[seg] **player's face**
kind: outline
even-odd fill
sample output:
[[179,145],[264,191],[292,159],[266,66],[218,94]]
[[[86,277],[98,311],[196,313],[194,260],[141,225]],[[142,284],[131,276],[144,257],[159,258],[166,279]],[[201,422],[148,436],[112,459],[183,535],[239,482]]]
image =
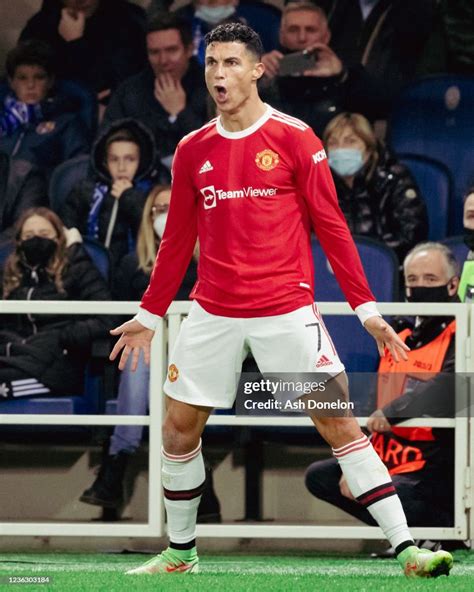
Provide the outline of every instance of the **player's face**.
[[158,77],[163,74],[169,74],[176,80],[181,80],[188,68],[193,51],[192,43],[188,48],[184,45],[179,32],[177,29],[168,29],[161,31],[156,31],[149,33],[146,37],[148,59],[155,76]]
[[219,111],[225,113],[231,113],[236,112],[248,103],[253,98],[256,87],[256,81],[263,75],[263,65],[257,61],[254,55],[246,49],[245,45],[239,42],[229,42],[219,43],[215,42],[209,45],[206,50],[205,67],[205,75],[207,88]]
[[283,47],[291,51],[301,51],[317,43],[329,44],[330,34],[327,23],[323,16],[315,12],[311,11],[297,10],[299,11],[293,11],[285,15],[282,21],[280,31],[280,42]]
[[474,229],[474,193],[472,193],[467,196],[464,206],[463,224],[465,228],[470,229]]
[[107,167],[110,175],[113,181],[124,180],[132,182],[138,169],[140,160],[140,151],[138,145],[133,142],[123,141],[117,141],[110,144],[107,155]]
[[37,65],[21,65],[16,68],[13,77],[9,81],[11,87],[19,101],[28,104],[34,104],[43,101],[46,97],[53,83],[52,79],[42,67]]

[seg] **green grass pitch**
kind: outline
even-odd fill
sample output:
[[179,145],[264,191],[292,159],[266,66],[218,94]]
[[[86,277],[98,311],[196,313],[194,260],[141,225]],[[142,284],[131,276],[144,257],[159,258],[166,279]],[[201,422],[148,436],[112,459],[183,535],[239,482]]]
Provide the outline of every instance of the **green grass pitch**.
[[[455,563],[451,576],[430,580],[409,580],[405,578],[395,560],[370,559],[365,556],[324,555],[304,553],[284,556],[278,555],[244,555],[239,553],[231,555],[202,555],[201,560],[201,573],[193,575],[151,576],[126,576],[123,572],[146,561],[149,557],[145,555],[90,553],[79,554],[59,553],[11,553],[0,555],[0,590],[23,590],[30,592],[86,592],[90,591],[105,592],[135,591],[146,592],[195,592],[264,592],[268,591],[355,592],[456,591],[474,591],[474,553],[458,552],[455,556]],[[51,579],[51,584],[15,584],[7,582],[9,577],[20,578],[47,576]]]

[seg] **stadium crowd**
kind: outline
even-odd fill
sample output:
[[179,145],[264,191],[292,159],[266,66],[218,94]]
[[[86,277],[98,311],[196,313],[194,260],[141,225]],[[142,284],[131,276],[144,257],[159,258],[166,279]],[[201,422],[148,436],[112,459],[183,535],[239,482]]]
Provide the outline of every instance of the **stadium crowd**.
[[[331,0],[272,3],[231,0],[196,0],[173,12],[169,2],[150,1],[148,12],[127,0],[44,0],[40,10],[28,20],[5,61],[5,78],[0,84],[0,257],[3,299],[138,300],[146,287],[166,221],[172,156],[180,139],[215,116],[205,89],[203,36],[217,24],[235,20],[249,24],[260,34],[266,52],[262,58],[266,71],[260,83],[261,96],[273,107],[306,121],[323,140],[341,208],[353,234],[378,241],[393,251],[406,281],[420,242],[451,240],[461,258],[463,240],[469,249],[461,278],[459,298],[472,301],[474,290],[473,252],[474,168],[460,172],[433,157],[428,148],[409,162],[392,142],[391,113],[419,80],[450,81],[445,97],[448,115],[453,119],[450,150],[456,150],[457,135],[474,132],[472,98],[464,97],[463,85],[474,82],[474,9],[470,0],[423,0],[415,3],[390,0]],[[88,318],[18,315],[0,332],[0,401],[40,395],[61,396],[65,382],[82,393],[84,368],[97,338],[106,338],[111,321]],[[97,481],[81,495],[84,502],[115,508],[122,504],[122,480],[128,457],[140,446],[141,428],[123,425],[114,431]],[[356,502],[344,493],[335,461],[323,461],[308,469],[308,490],[370,523]],[[141,359],[137,374],[125,369],[118,384],[119,413],[145,414],[148,402],[148,369]],[[438,369],[454,360],[452,337],[455,329],[448,319],[423,319],[404,326],[407,340],[418,336],[423,346],[449,328],[451,332]],[[378,403],[375,417],[391,422],[392,412],[429,395],[429,386],[398,394],[400,402]],[[436,280],[446,293],[431,301],[456,301],[458,270]],[[198,246],[176,299],[187,299],[195,279],[199,250]],[[110,265],[106,280],[96,268],[86,244],[108,254]],[[396,428],[372,421],[369,428],[375,438],[396,438]],[[407,502],[409,524],[426,524],[411,493]],[[449,525],[452,519],[452,493],[447,489],[439,524]],[[471,130],[460,130],[455,124],[457,109],[470,109]],[[460,235],[455,204],[465,197],[464,235]],[[410,479],[404,474],[394,483],[403,491],[411,489]],[[429,252],[450,261],[450,252],[431,246]],[[408,123],[404,131],[410,139],[417,139],[417,127]],[[81,173],[66,164],[82,156]],[[425,118],[436,117],[425,103],[421,108]],[[435,230],[434,219],[442,216],[442,230]],[[432,482],[420,485],[421,499]],[[467,179],[463,187],[453,182],[453,178]],[[453,446],[449,446],[446,462],[449,466]],[[397,437],[416,438],[399,432]]]

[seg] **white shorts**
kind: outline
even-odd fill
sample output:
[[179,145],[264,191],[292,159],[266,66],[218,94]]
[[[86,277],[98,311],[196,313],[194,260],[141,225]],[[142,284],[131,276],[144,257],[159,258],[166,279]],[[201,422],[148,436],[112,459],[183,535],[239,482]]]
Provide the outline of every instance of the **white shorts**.
[[204,310],[197,302],[193,301],[189,315],[183,322],[171,356],[164,391],[170,398],[194,405],[218,408],[231,408],[234,402],[243,361],[250,350],[262,373],[311,373],[322,372],[330,376],[336,376],[345,370],[339,358],[316,305],[308,305],[283,315],[248,318],[233,318],[214,315]]

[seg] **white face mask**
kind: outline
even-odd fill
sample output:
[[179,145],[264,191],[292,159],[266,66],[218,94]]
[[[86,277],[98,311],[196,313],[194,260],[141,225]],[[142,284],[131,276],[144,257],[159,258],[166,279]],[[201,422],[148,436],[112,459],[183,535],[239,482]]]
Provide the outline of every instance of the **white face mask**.
[[235,10],[235,6],[231,5],[213,6],[202,6],[196,9],[195,13],[195,17],[200,19],[212,25],[215,25],[234,14]]
[[157,236],[161,239],[163,236],[166,224],[168,214],[166,212],[159,214],[155,219],[153,223],[154,230]]

